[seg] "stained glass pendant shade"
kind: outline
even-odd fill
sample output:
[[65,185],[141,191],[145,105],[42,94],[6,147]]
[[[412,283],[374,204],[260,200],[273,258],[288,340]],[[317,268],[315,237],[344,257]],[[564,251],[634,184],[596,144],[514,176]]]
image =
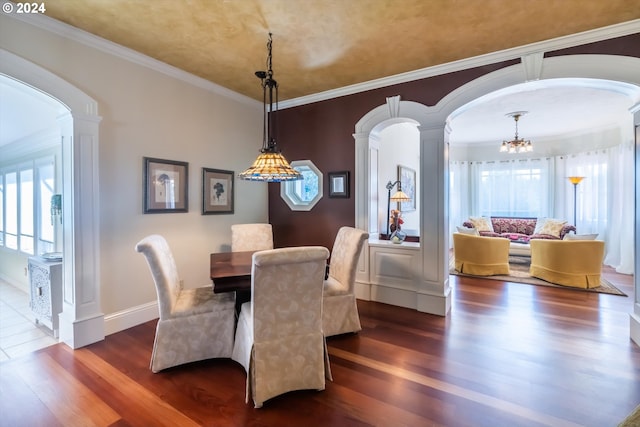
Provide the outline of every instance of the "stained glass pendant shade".
[[[303,178],[301,173],[291,167],[289,163],[279,149],[274,134],[274,123],[277,111],[278,95],[278,83],[273,79],[272,60],[272,34],[269,32],[269,39],[267,45],[268,52],[267,63],[267,71],[256,71],[256,76],[261,79],[261,83],[263,90],[263,142],[260,154],[254,162],[251,167],[239,174],[239,178],[245,180],[267,182],[277,182],[299,180]],[[274,90],[275,92],[275,111],[273,107],[274,96]],[[267,93],[268,95],[268,109],[267,106]]]

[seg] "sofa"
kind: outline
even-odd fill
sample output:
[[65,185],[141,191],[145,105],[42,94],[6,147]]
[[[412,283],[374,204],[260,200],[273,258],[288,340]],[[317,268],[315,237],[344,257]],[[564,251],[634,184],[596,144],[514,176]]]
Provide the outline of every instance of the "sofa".
[[576,232],[576,228],[565,221],[549,218],[541,218],[542,223],[538,223],[538,218],[514,217],[470,217],[469,220],[464,222],[463,226],[469,229],[475,228],[480,236],[493,237],[502,237],[518,243],[527,243],[532,239],[562,240],[570,231]]
[[571,231],[576,232],[576,228],[565,221],[551,218],[505,217],[470,217],[469,220],[464,222],[462,227],[458,227],[458,231],[467,234],[473,234],[485,237],[497,237],[509,239],[510,243],[509,248],[509,255],[522,256],[531,257],[531,251],[529,243],[531,239],[552,240],[563,240]]

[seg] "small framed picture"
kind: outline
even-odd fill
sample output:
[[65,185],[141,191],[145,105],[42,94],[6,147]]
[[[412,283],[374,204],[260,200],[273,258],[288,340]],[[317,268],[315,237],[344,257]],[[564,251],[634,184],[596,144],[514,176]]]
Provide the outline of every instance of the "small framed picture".
[[329,172],[328,176],[329,182],[329,198],[349,198],[349,171],[341,171],[339,172]]
[[155,158],[143,157],[143,213],[147,214],[152,213],[165,213],[188,212],[188,163],[186,162],[159,159]]
[[202,215],[215,214],[234,214],[234,172],[232,171],[214,169],[206,168],[202,168]]
[[416,211],[416,171],[406,166],[398,165],[398,179],[401,183],[403,192],[409,196],[411,200],[407,202],[398,202],[398,209],[402,212]]

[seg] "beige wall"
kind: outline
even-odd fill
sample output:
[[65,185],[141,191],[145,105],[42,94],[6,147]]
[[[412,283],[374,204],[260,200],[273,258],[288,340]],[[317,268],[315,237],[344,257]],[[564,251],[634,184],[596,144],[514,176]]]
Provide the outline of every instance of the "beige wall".
[[[102,311],[107,315],[156,300],[155,290],[144,259],[133,250],[136,242],[147,234],[156,233],[164,235],[172,247],[180,273],[187,287],[210,283],[208,276],[210,252],[225,250],[230,243],[230,225],[234,223],[267,221],[267,184],[236,181],[235,210],[234,215],[201,215],[201,167],[231,170],[237,173],[251,164],[260,146],[262,113],[261,104],[243,97],[209,90],[31,25],[0,15],[0,47],[46,69],[80,89],[97,101],[101,117],[99,151],[100,207],[100,267]],[[189,162],[189,213],[142,214],[142,165],[144,156]]]

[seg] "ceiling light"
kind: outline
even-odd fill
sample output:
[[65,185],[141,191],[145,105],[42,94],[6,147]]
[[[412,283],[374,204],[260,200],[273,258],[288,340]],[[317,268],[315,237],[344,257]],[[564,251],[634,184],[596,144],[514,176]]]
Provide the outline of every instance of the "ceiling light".
[[[274,134],[274,123],[278,106],[278,83],[273,79],[272,60],[272,34],[269,32],[269,39],[267,45],[268,52],[267,63],[267,71],[258,71],[254,74],[260,79],[263,90],[263,141],[260,154],[250,168],[239,174],[239,178],[245,180],[267,182],[276,182],[298,180],[303,179],[302,174],[298,171],[291,167],[289,163],[283,155],[278,147]],[[267,91],[269,98],[269,107],[267,110]],[[275,111],[273,107],[274,96],[273,98],[275,88]]]
[[516,112],[508,113],[507,116],[513,117],[515,121],[515,138],[510,141],[503,141],[503,142],[500,148],[500,152],[517,153],[532,152],[533,148],[530,140],[525,140],[522,138],[518,138],[518,121],[521,116],[527,113],[526,111],[520,111]]

